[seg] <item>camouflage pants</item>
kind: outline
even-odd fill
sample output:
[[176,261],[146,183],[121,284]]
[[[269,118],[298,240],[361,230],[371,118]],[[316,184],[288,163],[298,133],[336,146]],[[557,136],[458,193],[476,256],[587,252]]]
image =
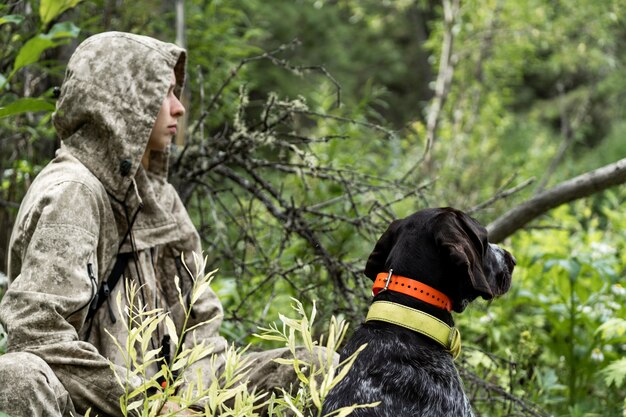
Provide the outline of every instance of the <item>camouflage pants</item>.
[[0,356],[0,406],[0,411],[12,417],[67,417],[71,415],[78,417],[68,393],[46,362],[34,354],[23,352],[11,353]]
[[[24,353],[11,353],[0,356],[0,411],[12,417],[59,417],[80,416],[75,410],[70,396],[48,365],[36,355]],[[282,388],[289,389],[289,387],[298,383],[296,375],[291,366],[281,365],[272,360],[278,358],[292,358],[289,349],[275,349],[266,351],[249,353],[247,357],[252,360],[251,370],[248,380],[250,387],[269,392]],[[302,349],[296,353],[300,359],[309,361],[313,359]],[[337,362],[338,357],[333,353]]]

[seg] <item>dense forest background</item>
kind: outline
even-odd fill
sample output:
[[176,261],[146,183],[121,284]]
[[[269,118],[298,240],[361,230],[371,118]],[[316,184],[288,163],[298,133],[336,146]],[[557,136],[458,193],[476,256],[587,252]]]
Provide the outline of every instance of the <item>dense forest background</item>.
[[626,413],[626,243],[626,139],[626,4],[620,0],[334,0],[159,0],[55,0],[5,0],[0,8],[0,271],[6,271],[6,251],[18,204],[35,175],[52,157],[59,144],[49,119],[54,108],[54,88],[62,83],[64,66],[77,44],[90,35],[109,30],[137,32],[183,45],[189,50],[186,125],[178,136],[170,173],[200,232],[209,263],[220,270],[214,284],[225,307],[224,335],[240,344],[257,343],[253,332],[289,310],[292,296],[310,306],[315,299],[320,316],[339,315],[358,325],[370,300],[369,283],[361,271],[377,237],[390,221],[427,206],[455,206],[477,217],[518,260],[511,292],[493,303],[476,303],[456,319],[464,338],[464,351],[458,363],[477,416],[617,416]]

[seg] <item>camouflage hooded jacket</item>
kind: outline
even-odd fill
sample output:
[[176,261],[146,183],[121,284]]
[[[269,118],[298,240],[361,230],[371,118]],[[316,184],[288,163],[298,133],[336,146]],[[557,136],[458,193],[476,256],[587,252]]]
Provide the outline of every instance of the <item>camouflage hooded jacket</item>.
[[[123,276],[143,285],[142,300],[149,308],[162,308],[170,313],[177,326],[182,326],[183,315],[174,281],[174,275],[180,276],[184,291],[189,291],[191,276],[181,266],[181,255],[192,265],[191,251],[200,251],[199,237],[174,189],[167,181],[167,154],[152,151],[148,170],[142,167],[141,160],[158,113],[168,89],[172,70],[178,79],[175,94],[180,94],[184,79],[185,51],[172,44],[163,43],[148,37],[112,32],[93,36],[81,44],[70,59],[54,118],[54,125],[63,142],[55,157],[35,179],[22,203],[10,242],[9,277],[12,281],[0,305],[0,320],[8,332],[8,351],[28,351],[42,358],[53,370],[69,393],[78,412],[84,412],[89,406],[100,415],[120,415],[119,400],[124,391],[116,381],[108,360],[114,363],[120,376],[125,374],[122,357],[105,328],[124,345],[126,331],[115,307],[112,316],[105,301],[91,320],[85,320],[96,291],[108,277],[119,253],[133,253]],[[226,342],[218,335],[222,312],[221,306],[214,292],[210,291],[194,306],[192,324],[218,317],[210,323],[197,329],[196,337],[214,344],[215,352],[223,351]],[[159,347],[166,330],[162,327],[155,332],[153,344]],[[113,304],[117,293],[126,289],[121,279],[108,300]]]

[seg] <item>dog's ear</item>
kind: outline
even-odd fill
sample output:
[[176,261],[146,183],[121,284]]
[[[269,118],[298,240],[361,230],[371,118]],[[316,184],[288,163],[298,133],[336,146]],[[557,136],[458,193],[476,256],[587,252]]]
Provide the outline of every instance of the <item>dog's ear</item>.
[[448,255],[451,261],[462,273],[466,274],[473,288],[485,299],[490,299],[494,297],[494,293],[485,275],[483,268],[483,258],[485,251],[486,238],[487,234],[486,230],[479,225],[464,213],[456,211],[444,212],[438,217],[434,235],[436,244],[444,253]]
[[394,220],[379,239],[376,244],[367,261],[364,272],[367,277],[374,281],[378,273],[382,272],[386,272],[386,261],[396,241],[396,231],[397,231],[402,220]]

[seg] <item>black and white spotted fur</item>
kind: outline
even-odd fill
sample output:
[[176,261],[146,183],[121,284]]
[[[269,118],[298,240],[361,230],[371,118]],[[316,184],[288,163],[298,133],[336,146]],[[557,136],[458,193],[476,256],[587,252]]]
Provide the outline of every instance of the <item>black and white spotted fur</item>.
[[[347,376],[333,389],[325,400],[323,414],[349,405],[382,402],[378,407],[359,409],[350,415],[357,417],[459,417],[472,416],[472,412],[451,354],[434,341],[418,333],[386,322],[372,321],[360,325],[341,353],[342,361],[364,344],[368,345],[360,354]],[[396,274],[418,280],[446,294],[452,301],[454,311],[461,312],[478,296],[488,299],[504,294],[509,288],[515,260],[509,253],[495,245],[488,243],[486,230],[465,213],[451,208],[422,210],[406,218],[394,221],[378,241],[366,264],[365,275],[374,280],[379,272],[388,272],[391,267]],[[382,291],[374,299],[394,302],[424,311],[453,326],[452,315],[446,311],[410,297],[391,291]]]

